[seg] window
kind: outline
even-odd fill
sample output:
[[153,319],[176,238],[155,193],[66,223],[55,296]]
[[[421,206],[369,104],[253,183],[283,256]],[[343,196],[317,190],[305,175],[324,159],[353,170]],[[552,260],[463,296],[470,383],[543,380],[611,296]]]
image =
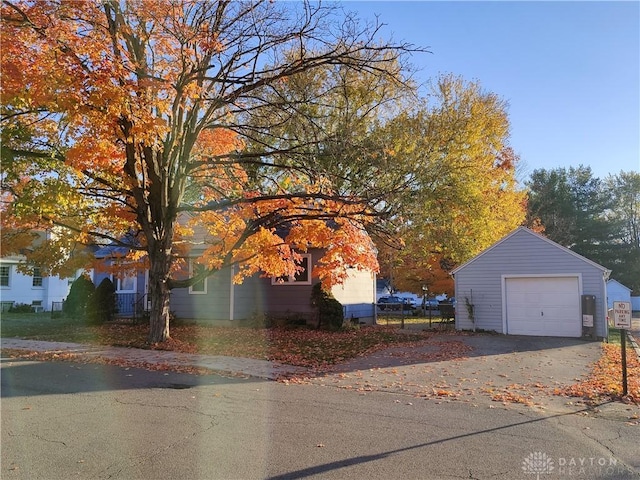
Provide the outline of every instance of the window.
[[41,273],[41,269],[39,267],[35,267],[33,268],[32,281],[32,287],[34,287],[38,288],[43,287],[43,278]]
[[10,285],[10,266],[0,266],[0,286],[3,287],[9,287]]
[[113,275],[112,280],[116,288],[116,292],[136,292],[136,288],[137,280],[135,276],[131,276],[124,274],[118,275]]
[[311,284],[311,255],[303,255],[298,265],[299,265],[303,268],[293,276],[284,277],[272,278],[272,284],[277,285],[290,285],[294,284],[303,285],[307,285]]
[[[207,278],[205,278],[194,284],[189,287],[189,294],[207,294]],[[193,276],[199,274],[204,270],[204,266],[200,264],[194,263],[191,259],[189,262],[189,270],[190,276]]]

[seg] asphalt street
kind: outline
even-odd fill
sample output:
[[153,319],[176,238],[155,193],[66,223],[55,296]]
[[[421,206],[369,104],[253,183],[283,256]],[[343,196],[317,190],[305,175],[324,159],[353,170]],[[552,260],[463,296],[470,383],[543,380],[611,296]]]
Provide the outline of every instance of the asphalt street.
[[[482,401],[439,400],[406,391],[346,388],[331,383],[345,373],[340,371],[305,384],[285,384],[252,377],[232,378],[216,375],[199,376],[92,364],[2,359],[1,479],[291,479],[295,478],[340,479],[507,479],[640,478],[640,426],[629,419],[637,410],[621,404],[606,404],[594,409],[574,405],[561,411]],[[403,363],[408,360],[391,355],[382,360]],[[487,353],[472,358],[486,364]],[[492,359],[502,355],[494,344]],[[428,365],[436,371],[438,362]]]

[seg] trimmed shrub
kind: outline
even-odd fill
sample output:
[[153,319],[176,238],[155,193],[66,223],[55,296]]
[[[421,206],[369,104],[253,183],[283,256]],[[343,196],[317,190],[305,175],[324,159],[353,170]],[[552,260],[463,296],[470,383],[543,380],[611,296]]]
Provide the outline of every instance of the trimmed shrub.
[[31,305],[27,304],[18,303],[13,305],[8,309],[8,312],[13,313],[33,313],[34,311],[33,307]]
[[116,289],[113,283],[109,278],[104,278],[90,297],[87,306],[87,319],[93,323],[103,323],[112,320],[116,311]]
[[69,294],[66,299],[63,306],[63,313],[68,317],[78,317],[86,315],[86,309],[89,299],[95,290],[95,286],[87,275],[83,274],[76,279],[72,284],[70,288]]
[[332,294],[324,289],[320,283],[316,283],[312,289],[311,300],[312,304],[318,309],[318,328],[325,325],[332,329],[338,329],[342,327],[344,320],[343,306],[339,301],[334,298]]

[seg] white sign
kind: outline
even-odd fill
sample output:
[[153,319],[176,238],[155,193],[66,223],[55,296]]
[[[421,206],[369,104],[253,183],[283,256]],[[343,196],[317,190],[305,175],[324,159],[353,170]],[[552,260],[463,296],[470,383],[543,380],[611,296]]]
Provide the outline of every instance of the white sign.
[[632,316],[631,303],[627,302],[613,301],[614,328],[631,329],[631,320]]
[[583,326],[586,327],[592,327],[594,326],[593,315],[591,315],[583,314]]

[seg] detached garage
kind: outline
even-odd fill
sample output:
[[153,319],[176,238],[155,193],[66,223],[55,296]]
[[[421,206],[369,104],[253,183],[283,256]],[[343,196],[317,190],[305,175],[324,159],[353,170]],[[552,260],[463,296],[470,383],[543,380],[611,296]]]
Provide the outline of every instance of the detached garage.
[[606,284],[610,271],[586,258],[524,227],[520,227],[486,250],[453,271],[457,303],[456,316],[456,328],[464,330],[479,329],[514,335],[577,337],[587,336],[603,338],[607,336],[606,305]]

